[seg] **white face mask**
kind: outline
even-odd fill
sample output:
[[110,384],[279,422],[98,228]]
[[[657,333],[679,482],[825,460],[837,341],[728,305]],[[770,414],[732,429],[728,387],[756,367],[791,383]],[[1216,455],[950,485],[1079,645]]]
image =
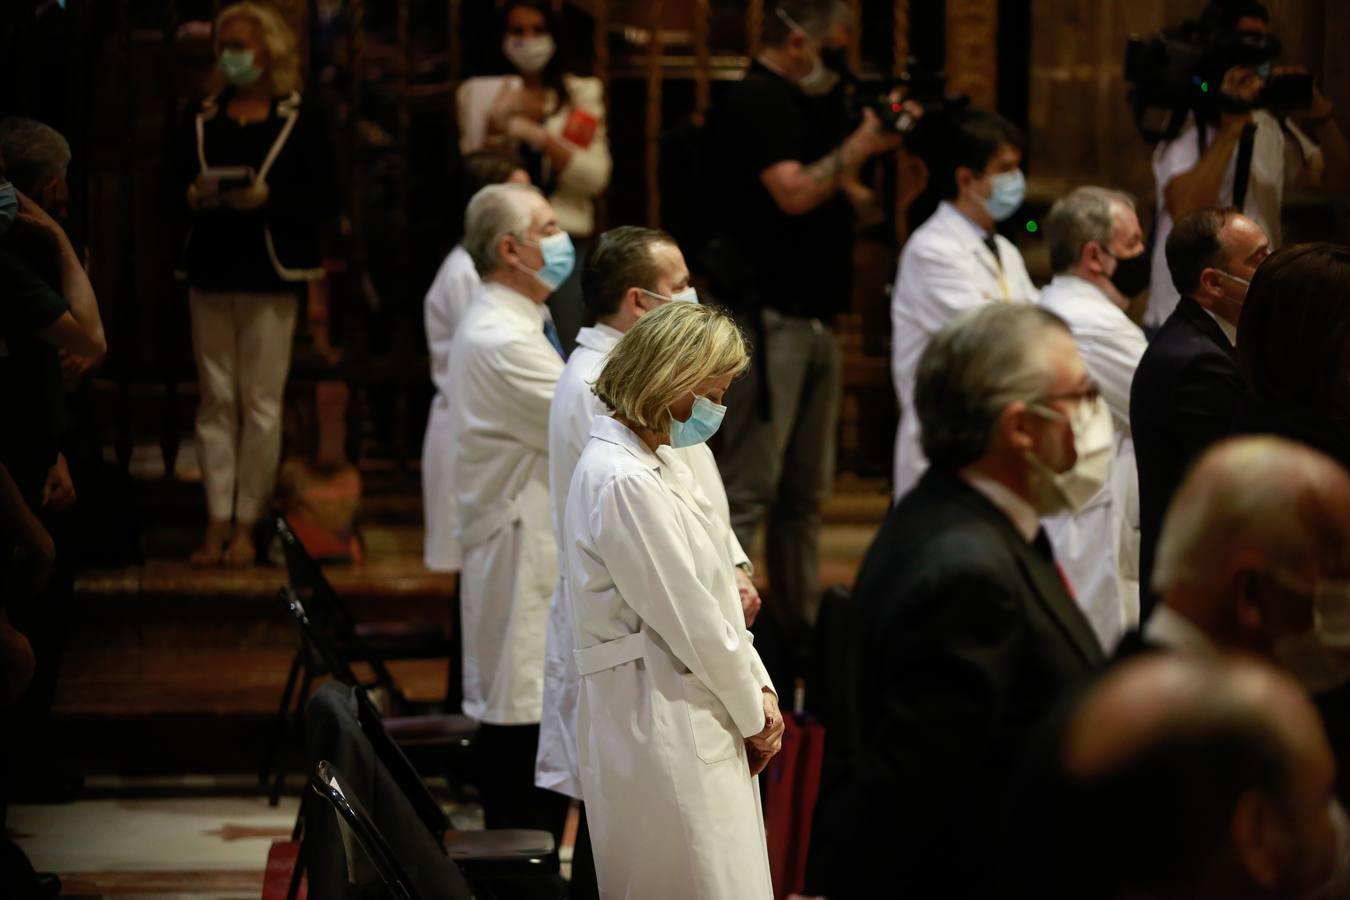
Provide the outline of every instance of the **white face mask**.
[[[825,66],[817,45],[812,67],[797,83],[800,89],[808,96],[822,96],[829,93],[839,82],[840,78],[838,73]],[[775,12],[790,29],[801,34],[809,42],[814,43],[810,35],[781,8],[776,8]]]
[[552,59],[556,51],[556,46],[552,35],[546,34],[532,37],[507,37],[503,44],[503,54],[523,75],[533,75],[543,70]]
[[682,290],[675,292],[670,296],[662,295],[652,291],[643,288],[639,288],[642,292],[665,302],[676,302],[699,303],[699,298],[696,290],[693,286],[689,286]]
[[1315,585],[1313,595],[1313,628],[1303,633],[1278,639],[1273,649],[1276,659],[1311,693],[1329,690],[1350,681],[1350,580],[1323,580]]
[[[1036,506],[1040,515],[1052,515],[1066,510],[1078,512],[1105,486],[1114,454],[1114,431],[1109,409],[1101,398],[1090,401],[1084,399],[1067,419],[1073,433],[1076,462],[1066,472],[1055,472],[1034,453],[1029,451],[1025,457],[1044,481],[1045,491],[1037,491]],[[1044,417],[1065,420],[1065,415],[1048,407],[1032,405],[1029,410]]]

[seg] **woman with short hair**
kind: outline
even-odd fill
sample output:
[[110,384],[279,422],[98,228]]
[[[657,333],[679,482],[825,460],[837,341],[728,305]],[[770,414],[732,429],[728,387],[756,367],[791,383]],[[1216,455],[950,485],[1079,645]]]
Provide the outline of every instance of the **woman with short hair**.
[[[281,412],[301,291],[324,279],[319,250],[319,230],[337,214],[328,135],[318,116],[302,99],[299,55],[295,35],[281,14],[270,3],[242,2],[228,5],[215,20],[214,37],[217,62],[209,95],[188,112],[177,146],[177,177],[187,206],[189,230],[185,250],[194,353],[201,395],[195,429],[209,517],[203,545],[191,556],[194,565],[251,565],[255,558],[253,529],[270,504],[281,448]],[[326,311],[317,301],[309,310],[312,321]]]
[[597,417],[570,485],[563,526],[568,538],[563,570],[572,602],[572,621],[581,686],[577,720],[578,761],[602,897],[770,898],[772,890],[756,776],[780,747],[783,725],[774,689],[745,628],[725,526],[669,449],[703,442],[715,432],[726,409],[719,405],[730,383],[749,363],[744,337],[726,313],[697,304],[673,303],[647,314],[618,342],[593,389],[614,415]]

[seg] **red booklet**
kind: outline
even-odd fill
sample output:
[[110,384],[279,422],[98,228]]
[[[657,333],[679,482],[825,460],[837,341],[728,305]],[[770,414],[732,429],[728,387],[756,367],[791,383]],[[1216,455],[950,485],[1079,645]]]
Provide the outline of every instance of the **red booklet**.
[[589,148],[594,139],[599,126],[599,120],[596,116],[579,109],[573,109],[562,131],[562,137],[570,143],[583,149]]

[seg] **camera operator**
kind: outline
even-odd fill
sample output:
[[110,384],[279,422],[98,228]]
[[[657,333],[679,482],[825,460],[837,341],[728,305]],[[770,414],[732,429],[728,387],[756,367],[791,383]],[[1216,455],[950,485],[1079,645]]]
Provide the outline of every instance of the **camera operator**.
[[804,656],[819,602],[818,561],[819,505],[832,486],[841,377],[840,361],[831,323],[850,298],[853,222],[875,215],[877,202],[858,174],[866,160],[897,148],[900,136],[884,131],[872,110],[864,111],[862,123],[849,134],[838,72],[852,22],[847,6],[838,0],[777,0],[764,13],[763,51],[710,115],[707,160],[710,170],[702,216],[714,236],[701,258],[716,298],[732,307],[753,337],[755,362],[749,373],[730,388],[719,458],[737,538],[748,548],[761,521],[767,522],[766,549],[771,589],[766,605],[785,629],[795,655]]
[[[1345,138],[1333,120],[1331,103],[1314,87],[1309,105],[1289,118],[1280,118],[1271,110],[1261,108],[1262,94],[1272,76],[1287,75],[1302,71],[1294,68],[1274,68],[1268,63],[1232,66],[1221,74],[1217,120],[1196,122],[1194,113],[1174,139],[1157,145],[1153,159],[1158,204],[1150,297],[1145,324],[1157,329],[1176,307],[1179,297],[1173,285],[1163,251],[1173,223],[1187,212],[1206,207],[1237,206],[1263,228],[1275,249],[1281,245],[1281,208],[1285,186],[1328,187],[1350,183],[1350,159]],[[1269,15],[1265,6],[1255,0],[1213,0],[1200,19],[1201,29],[1216,35],[1269,34]],[[1245,159],[1249,173],[1245,184],[1238,184],[1244,131],[1250,131],[1250,148]]]

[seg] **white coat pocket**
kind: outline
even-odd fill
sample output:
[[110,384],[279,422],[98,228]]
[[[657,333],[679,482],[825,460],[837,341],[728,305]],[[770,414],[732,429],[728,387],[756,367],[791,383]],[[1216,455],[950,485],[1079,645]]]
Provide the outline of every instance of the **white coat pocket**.
[[737,757],[742,741],[730,715],[721,701],[692,673],[685,673],[680,676],[695,747],[699,757],[704,763],[713,764]]

